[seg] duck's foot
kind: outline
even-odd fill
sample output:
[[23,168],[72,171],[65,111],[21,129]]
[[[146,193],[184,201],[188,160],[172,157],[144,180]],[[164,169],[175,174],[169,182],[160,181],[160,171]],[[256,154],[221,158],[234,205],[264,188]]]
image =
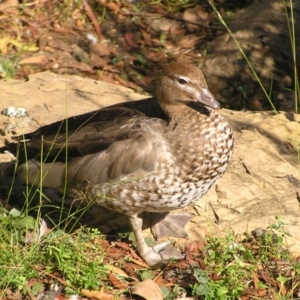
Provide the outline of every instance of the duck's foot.
[[140,251],[139,252],[141,256],[149,266],[151,266],[153,269],[162,268],[169,263],[169,261],[173,259],[180,260],[184,259],[186,255],[184,255],[172,247],[169,241],[162,243],[156,245],[152,247],[147,246],[145,247]]
[[176,250],[171,246],[169,241],[150,247],[146,244],[145,240],[142,234],[142,226],[143,222],[141,218],[135,217],[130,217],[130,221],[132,229],[135,235],[138,251],[140,255],[145,261],[148,265],[154,268],[158,268],[165,264],[167,264],[170,259],[182,259],[185,257],[181,253]]
[[187,237],[187,234],[184,229],[185,225],[195,216],[191,213],[185,212],[169,212],[171,213],[157,214],[156,214],[152,221],[153,225],[151,226],[151,230],[153,234],[156,239],[163,237],[170,237],[168,236],[177,237]]

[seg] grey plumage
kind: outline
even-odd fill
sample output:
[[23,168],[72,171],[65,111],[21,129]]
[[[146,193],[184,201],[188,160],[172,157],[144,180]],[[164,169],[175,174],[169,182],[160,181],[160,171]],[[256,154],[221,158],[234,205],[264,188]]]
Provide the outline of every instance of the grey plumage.
[[[67,183],[67,193],[75,197],[84,197],[100,205],[125,214],[130,217],[132,227],[138,241],[138,249],[141,255],[149,265],[154,265],[166,258],[158,253],[167,244],[157,247],[151,248],[146,245],[141,233],[142,221],[138,216],[141,212],[147,211],[154,212],[165,212],[186,206],[205,195],[208,190],[225,172],[231,157],[233,146],[232,131],[227,121],[217,112],[219,104],[208,90],[206,82],[202,73],[198,68],[192,65],[179,63],[173,63],[164,69],[157,85],[157,98],[160,106],[167,116],[166,120],[159,118],[151,118],[138,111],[132,110],[124,115],[116,115],[114,119],[101,121],[85,125],[78,130],[69,133],[68,142],[68,149],[77,151],[79,156],[69,161],[65,172],[66,163],[58,162],[43,165],[43,172],[48,173],[43,181],[43,185],[61,190],[65,189],[65,179]],[[39,163],[33,160],[29,162],[29,175],[26,174],[26,167],[20,166],[18,170],[19,176],[23,178],[28,177],[29,182],[33,183],[40,169]],[[51,145],[51,140],[55,139],[54,151],[63,147],[67,139],[65,135],[45,137]],[[33,140],[31,145],[37,145],[39,141]]]

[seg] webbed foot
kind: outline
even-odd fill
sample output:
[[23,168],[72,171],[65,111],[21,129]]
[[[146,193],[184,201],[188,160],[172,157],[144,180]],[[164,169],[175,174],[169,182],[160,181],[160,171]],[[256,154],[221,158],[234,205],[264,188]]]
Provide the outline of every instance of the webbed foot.
[[161,267],[161,265],[167,264],[170,259],[182,259],[185,257],[181,253],[176,250],[171,246],[169,241],[150,247],[146,244],[145,240],[142,234],[142,226],[143,222],[141,218],[135,217],[130,217],[130,221],[132,229],[135,235],[137,244],[138,251],[140,255],[145,261],[148,265],[152,267],[157,268]]

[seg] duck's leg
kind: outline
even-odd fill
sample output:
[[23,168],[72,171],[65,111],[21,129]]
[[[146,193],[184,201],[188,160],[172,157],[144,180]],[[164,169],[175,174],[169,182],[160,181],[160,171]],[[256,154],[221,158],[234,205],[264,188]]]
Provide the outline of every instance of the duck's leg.
[[146,243],[142,233],[143,220],[137,216],[131,216],[130,219],[131,226],[136,239],[137,244],[137,248],[140,255],[150,267],[160,266],[161,263],[167,263],[169,259],[173,258],[180,259],[184,257],[177,251],[171,247],[169,241],[156,245],[153,247],[149,247]]

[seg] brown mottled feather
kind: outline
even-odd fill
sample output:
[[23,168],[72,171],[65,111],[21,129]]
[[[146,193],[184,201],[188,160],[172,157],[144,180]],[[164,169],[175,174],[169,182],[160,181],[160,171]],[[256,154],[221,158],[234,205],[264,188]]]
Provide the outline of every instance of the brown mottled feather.
[[[174,63],[164,69],[157,86],[158,103],[166,115],[165,119],[149,117],[139,110],[123,107],[114,107],[102,110],[103,118],[99,121],[85,124],[77,129],[70,129],[68,135],[63,134],[46,136],[44,138],[50,151],[52,145],[52,155],[58,154],[67,145],[70,159],[67,163],[67,174],[65,179],[65,170],[66,162],[57,162],[52,165],[45,164],[42,168],[48,172],[42,184],[62,190],[67,180],[67,193],[77,197],[81,196],[113,210],[126,214],[131,217],[132,226],[137,238],[141,239],[141,224],[137,216],[143,211],[164,212],[185,206],[202,197],[209,189],[224,173],[230,160],[233,146],[232,131],[228,123],[217,111],[219,104],[208,90],[204,77],[200,70],[193,65]],[[138,247],[140,253],[150,265],[157,261],[156,252],[152,253],[142,240]],[[29,182],[33,183],[35,177],[39,172],[39,163],[31,161],[29,171]],[[39,147],[41,133],[30,141],[33,147]],[[18,172],[20,177],[26,178],[26,168],[20,166]],[[154,255],[151,259],[147,257],[149,251]]]

